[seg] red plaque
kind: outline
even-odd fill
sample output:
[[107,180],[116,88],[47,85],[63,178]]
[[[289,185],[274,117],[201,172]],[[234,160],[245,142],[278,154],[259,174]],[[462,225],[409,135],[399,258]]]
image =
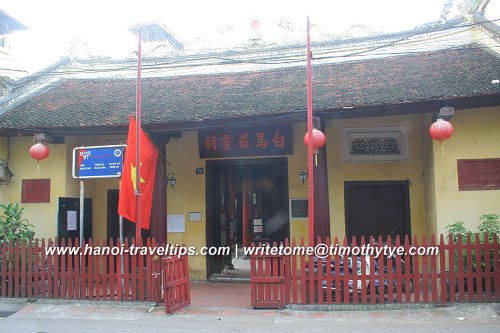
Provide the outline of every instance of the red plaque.
[[50,203],[50,179],[22,179],[22,184],[21,203]]
[[472,190],[487,190],[500,189],[500,158],[495,158],[491,159],[461,159],[457,160],[458,178],[459,191]]

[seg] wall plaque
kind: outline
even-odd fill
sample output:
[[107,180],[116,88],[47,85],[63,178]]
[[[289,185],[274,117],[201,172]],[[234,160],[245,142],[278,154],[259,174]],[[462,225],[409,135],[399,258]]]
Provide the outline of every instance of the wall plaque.
[[308,199],[290,199],[290,218],[292,219],[303,218],[307,218],[308,216]]
[[460,191],[471,190],[487,190],[500,189],[500,158],[495,158],[491,159],[461,159],[457,160],[458,181],[459,189]]

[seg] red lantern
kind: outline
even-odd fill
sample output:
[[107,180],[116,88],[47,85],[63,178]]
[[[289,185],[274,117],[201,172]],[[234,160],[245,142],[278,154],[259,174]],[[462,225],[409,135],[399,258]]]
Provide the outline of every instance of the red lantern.
[[251,21],[251,27],[255,30],[259,28],[260,24],[260,22],[256,19],[255,19]]
[[[313,152],[314,154],[318,154],[319,149],[323,147],[324,146],[326,142],[326,138],[323,132],[319,130],[315,129],[312,130],[312,134],[313,144],[312,142],[313,148]],[[306,133],[304,137],[304,142],[307,147],[308,145],[308,133]]]
[[35,143],[30,149],[30,156],[38,161],[42,160],[48,157],[49,153],[49,149],[44,145],[41,143]]
[[453,133],[453,126],[448,121],[441,119],[437,119],[430,127],[429,132],[432,139],[442,141],[447,139],[450,138]]

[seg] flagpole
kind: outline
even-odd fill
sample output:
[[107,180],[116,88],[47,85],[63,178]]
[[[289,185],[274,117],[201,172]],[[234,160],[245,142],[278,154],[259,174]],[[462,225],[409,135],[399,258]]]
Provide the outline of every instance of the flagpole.
[[310,20],[308,15],[307,18],[307,119],[308,133],[307,131],[308,139],[307,151],[308,161],[308,232],[308,244],[313,247],[315,242],[314,237],[314,226],[315,222],[314,205],[315,207],[314,198],[314,174],[313,151],[313,144],[312,129],[313,125],[312,120],[312,79],[311,58],[310,35]]
[[139,243],[141,239],[141,203],[140,182],[141,176],[140,171],[141,167],[140,163],[141,149],[140,139],[141,119],[141,63],[142,59],[141,40],[141,31],[142,30],[138,29],[138,48],[137,77],[136,105],[136,187],[135,191],[136,201],[136,242]]

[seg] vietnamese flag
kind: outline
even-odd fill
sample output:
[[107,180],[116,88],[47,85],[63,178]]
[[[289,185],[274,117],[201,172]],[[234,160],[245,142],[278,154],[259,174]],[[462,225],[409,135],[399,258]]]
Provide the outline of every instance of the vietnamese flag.
[[[136,221],[136,198],[135,194],[136,184],[136,120],[130,115],[130,121],[127,142],[127,147],[124,158],[119,197],[118,213],[125,218],[135,223]],[[140,131],[141,152],[140,161],[140,181],[139,188],[141,195],[141,228],[149,230],[156,167],[158,156],[158,150],[141,128]]]

